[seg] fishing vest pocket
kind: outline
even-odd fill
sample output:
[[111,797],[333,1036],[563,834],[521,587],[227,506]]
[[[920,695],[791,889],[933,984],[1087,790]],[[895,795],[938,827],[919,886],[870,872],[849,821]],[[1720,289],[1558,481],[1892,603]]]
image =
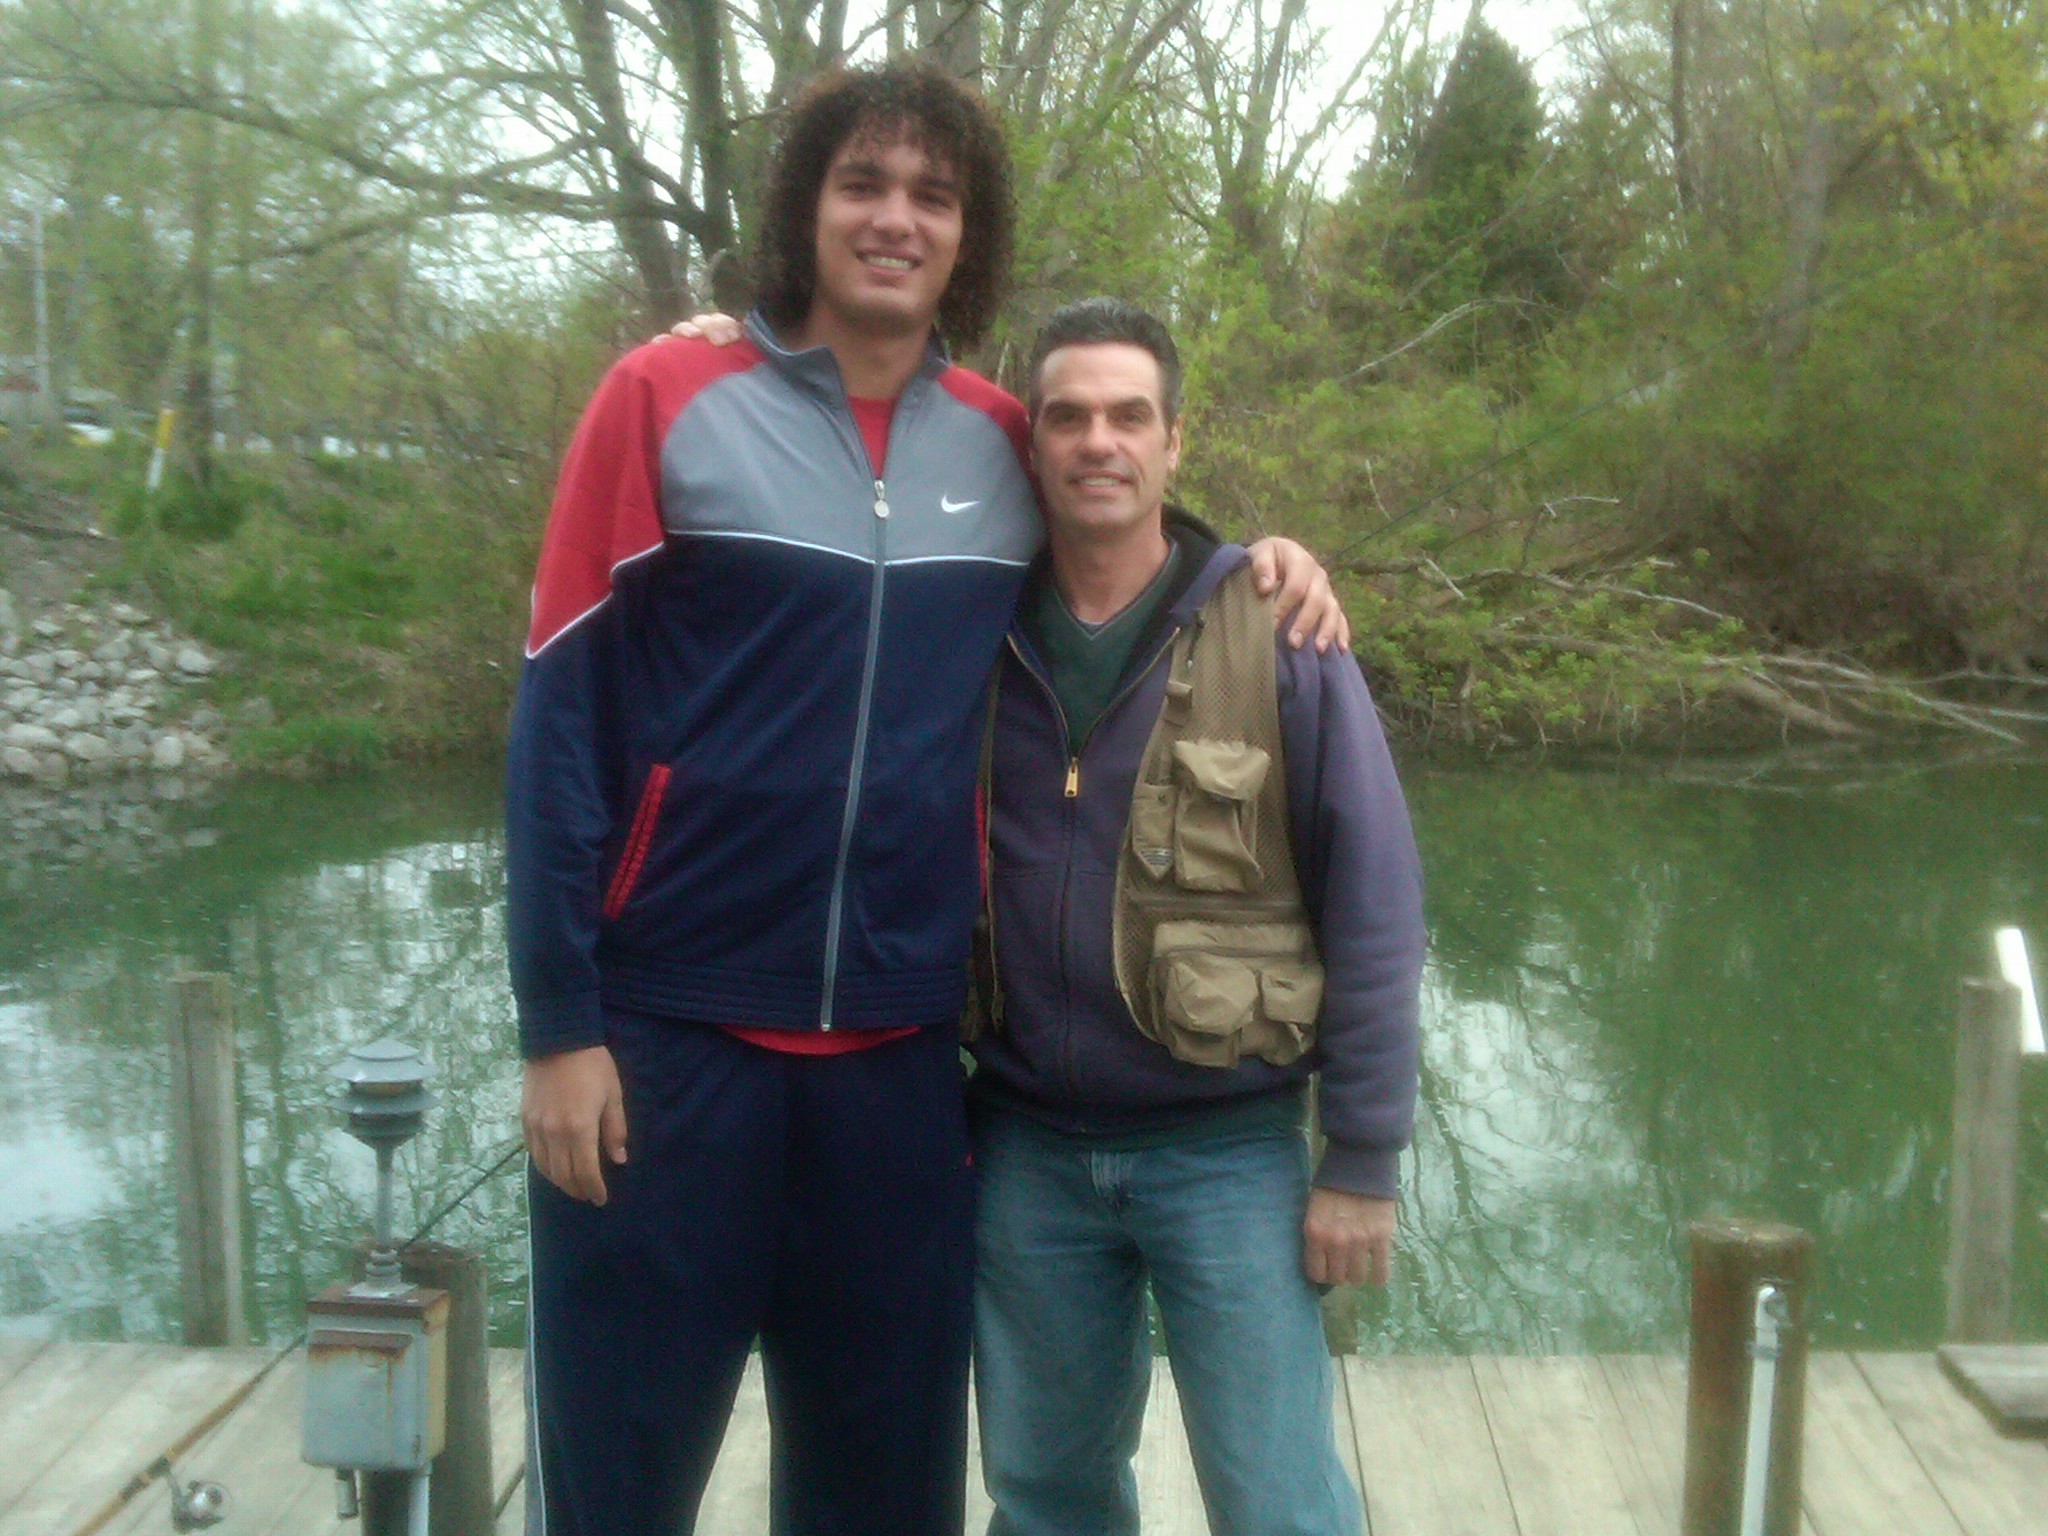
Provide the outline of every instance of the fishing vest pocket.
[[1152,965],[1153,1011],[1170,1054],[1193,1065],[1229,1068],[1248,1054],[1280,1066],[1297,1060],[1311,1043],[1323,996],[1324,976],[1308,926],[1294,923],[1249,924],[1198,920],[1160,922],[1154,933]]
[[1172,872],[1176,885],[1191,891],[1249,892],[1261,883],[1257,841],[1259,799],[1272,761],[1267,749],[1239,742],[1186,738],[1173,743]]

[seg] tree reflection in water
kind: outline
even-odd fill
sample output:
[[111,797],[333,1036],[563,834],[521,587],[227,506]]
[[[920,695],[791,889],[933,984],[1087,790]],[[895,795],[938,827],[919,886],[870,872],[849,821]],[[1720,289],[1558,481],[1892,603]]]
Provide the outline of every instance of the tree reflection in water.
[[[1433,771],[1409,776],[1429,877],[1432,958],[1425,984],[1425,1085],[1395,1286],[1355,1300],[1366,1351],[1678,1349],[1685,1331],[1684,1223],[1704,1213],[1759,1213],[1811,1227],[1820,1242],[1819,1341],[1925,1346],[1938,1336],[1955,982],[1988,966],[1990,929],[2014,920],[2048,943],[2048,770],[1982,767],[1718,785],[1633,772]],[[502,880],[494,782],[456,777],[398,786],[243,787],[215,806],[175,806],[174,816],[219,836],[147,864],[71,859],[0,886],[0,1329],[170,1339],[177,1329],[175,1201],[168,1182],[166,1028],[171,978],[183,962],[230,970],[237,986],[251,1307],[260,1337],[289,1337],[307,1294],[336,1276],[368,1212],[372,1161],[333,1121],[327,1071],[349,1046],[390,1032],[423,1045],[444,1076],[429,1131],[400,1157],[402,1225],[437,1207],[510,1143],[518,1088],[502,956]],[[486,1184],[437,1234],[488,1253],[498,1338],[521,1332],[523,1203],[516,1168]],[[2023,1212],[2048,1204],[2048,1093],[2036,1072],[2027,1086]],[[2030,1227],[2020,1250],[2022,1322],[2048,1329],[2048,1258]]]
[[[1682,1348],[1688,1301],[1683,1232],[1701,1214],[1757,1214],[1808,1226],[1819,1240],[1816,1332],[1822,1345],[1928,1346],[1939,1338],[1956,982],[1989,969],[1991,930],[2016,920],[2048,951],[2048,771],[2010,765],[1865,775],[1788,773],[1721,785],[1631,774],[1490,771],[1422,774],[1411,785],[1428,876],[1433,956],[1425,987],[1425,1087],[1405,1224],[1407,1261],[1388,1299],[1360,1298],[1362,1349],[1568,1351]],[[2034,1071],[2024,1099],[2022,1213],[2048,1204],[2048,1093]],[[2019,1313],[2029,1327],[2048,1327],[2048,1258],[2029,1222],[2019,1241]]]
[[[427,786],[257,787],[190,814],[220,829],[217,844],[96,886],[89,871],[30,890],[5,927],[23,940],[0,947],[0,1035],[15,1066],[0,1094],[0,1166],[61,1164],[46,1188],[0,1190],[0,1326],[80,1337],[175,1338],[178,1324],[175,1194],[169,1181],[167,1029],[172,976],[187,964],[228,969],[236,982],[249,1302],[258,1338],[289,1338],[302,1319],[304,1296],[343,1273],[350,1242],[366,1228],[374,1182],[371,1155],[338,1128],[328,1072],[350,1046],[390,1033],[420,1044],[440,1073],[438,1105],[421,1137],[399,1154],[399,1224],[408,1230],[498,1157],[515,1131],[517,1079],[502,953],[502,850],[490,783],[462,781]],[[475,1193],[435,1234],[486,1252],[494,1282],[493,1331],[508,1341],[520,1333],[524,1218],[516,1166]]]

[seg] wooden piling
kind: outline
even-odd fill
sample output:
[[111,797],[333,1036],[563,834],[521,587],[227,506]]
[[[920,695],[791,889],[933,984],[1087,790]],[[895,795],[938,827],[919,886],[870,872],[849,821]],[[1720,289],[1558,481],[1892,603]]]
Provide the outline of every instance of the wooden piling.
[[1947,1338],[1953,1342],[1978,1343],[2003,1342],[2011,1337],[2013,1252],[2015,1232],[2021,994],[2005,980],[1970,980],[1962,982],[1958,1021],[1949,1194],[1949,1244],[1947,1268]]
[[189,1345],[215,1346],[248,1343],[249,1336],[243,1289],[241,1213],[241,1151],[235,1089],[234,1021],[230,978],[218,973],[181,974],[176,980],[177,1005],[170,1043],[172,1089],[171,1117],[177,1192],[183,1339]]
[[446,1437],[443,1451],[433,1464],[431,1481],[430,1536],[468,1536],[493,1530],[494,1520],[485,1267],[479,1254],[437,1243],[423,1242],[409,1246],[400,1254],[405,1276],[413,1283],[446,1291],[451,1299],[447,1335]]
[[[403,1279],[413,1284],[446,1292],[450,1301],[446,1329],[445,1448],[431,1466],[430,1536],[471,1536],[492,1531],[495,1518],[492,1471],[486,1269],[478,1253],[424,1240],[399,1250]],[[355,1274],[361,1277],[372,1245],[367,1240],[357,1246]],[[383,1504],[397,1495],[381,1487],[374,1497]]]
[[1804,1230],[1776,1223],[1705,1219],[1692,1224],[1692,1310],[1681,1536],[1739,1536],[1756,1294],[1763,1283],[1774,1283],[1787,1296],[1790,1324],[1783,1333],[1777,1366],[1764,1529],[1768,1536],[1795,1536],[1799,1528],[1807,1348],[1805,1320],[1813,1241]]

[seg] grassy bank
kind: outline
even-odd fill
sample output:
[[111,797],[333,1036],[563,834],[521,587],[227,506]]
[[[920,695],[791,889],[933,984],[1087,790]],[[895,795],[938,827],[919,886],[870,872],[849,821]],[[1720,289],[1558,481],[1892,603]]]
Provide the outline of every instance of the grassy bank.
[[[229,658],[219,674],[196,686],[230,723],[229,750],[245,772],[330,774],[499,752],[516,682],[532,565],[545,513],[546,485],[497,460],[474,465],[274,454],[230,460],[208,493],[175,476],[156,496],[142,494],[143,448],[130,440],[101,450],[71,446],[15,456],[15,503],[113,535],[65,546],[83,572],[83,591],[150,609]],[[1935,732],[2010,743],[2044,717],[2031,694],[2006,701],[2027,706],[1978,712],[1900,677],[1866,669],[1854,651],[1786,653],[1710,602],[1717,595],[1702,571],[1651,558],[1555,576],[1503,549],[1496,561],[1471,554],[1454,577],[1428,553],[1333,561],[1383,713],[1409,751],[1463,753],[1559,748],[1737,752],[1792,738],[1875,744]]]
[[392,462],[373,457],[236,456],[225,460],[210,491],[174,474],[155,496],[143,493],[144,449],[126,440],[104,449],[43,449],[18,461],[31,503],[92,518],[110,538],[93,542],[80,597],[126,600],[160,615],[229,658],[219,674],[198,686],[236,728],[229,744],[238,768],[260,773],[330,773],[492,752],[498,748],[516,680],[528,585],[545,504],[498,469]]

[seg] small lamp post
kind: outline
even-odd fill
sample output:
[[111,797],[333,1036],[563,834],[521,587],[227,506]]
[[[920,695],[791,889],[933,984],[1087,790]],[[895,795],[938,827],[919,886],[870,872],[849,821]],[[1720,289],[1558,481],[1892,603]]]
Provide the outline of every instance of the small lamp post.
[[377,1154],[378,1180],[373,1245],[363,1280],[329,1287],[308,1302],[308,1358],[302,1458],[336,1470],[341,1518],[361,1517],[364,1536],[425,1536],[428,1529],[428,1468],[445,1444],[448,1295],[404,1281],[393,1226],[393,1155],[420,1130],[433,1100],[428,1066],[415,1048],[386,1038],[352,1050],[334,1074],[344,1085],[338,1101],[348,1131]]
[[354,1048],[331,1074],[343,1084],[338,1103],[348,1132],[373,1150],[377,1160],[377,1189],[373,1243],[364,1279],[350,1289],[359,1295],[399,1295],[409,1288],[401,1277],[393,1224],[393,1160],[396,1150],[421,1130],[435,1097],[427,1086],[433,1074],[415,1047],[387,1038]]

